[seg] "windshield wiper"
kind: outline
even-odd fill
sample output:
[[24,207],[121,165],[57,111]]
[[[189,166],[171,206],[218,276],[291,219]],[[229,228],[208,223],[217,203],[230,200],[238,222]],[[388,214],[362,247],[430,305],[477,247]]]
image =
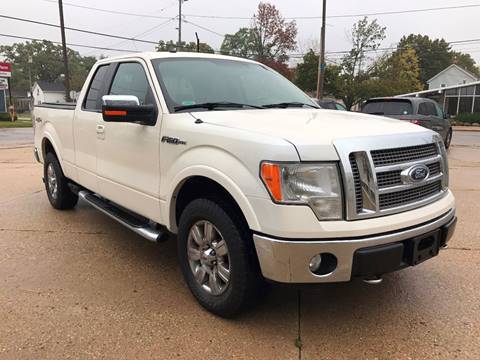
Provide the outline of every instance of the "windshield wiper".
[[262,108],[283,108],[294,107],[298,107],[298,108],[306,106],[311,107],[316,109],[320,109],[320,107],[311,104],[299,102],[280,102],[282,103],[278,103],[262,105]]
[[205,102],[207,103],[203,103],[187,105],[178,106],[174,107],[175,112],[181,111],[183,110],[198,109],[205,108],[203,109],[213,110],[217,108],[250,108],[261,109],[264,107],[254,105],[238,103],[230,102]]

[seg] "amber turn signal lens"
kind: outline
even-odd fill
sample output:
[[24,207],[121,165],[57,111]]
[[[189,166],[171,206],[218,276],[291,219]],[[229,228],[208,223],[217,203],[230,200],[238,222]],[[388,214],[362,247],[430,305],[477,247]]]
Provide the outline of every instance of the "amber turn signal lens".
[[263,163],[261,167],[261,174],[262,178],[272,197],[277,201],[282,201],[281,176],[280,167],[276,164],[268,163]]
[[105,110],[104,113],[104,115],[109,116],[125,116],[127,115],[127,111],[117,110]]

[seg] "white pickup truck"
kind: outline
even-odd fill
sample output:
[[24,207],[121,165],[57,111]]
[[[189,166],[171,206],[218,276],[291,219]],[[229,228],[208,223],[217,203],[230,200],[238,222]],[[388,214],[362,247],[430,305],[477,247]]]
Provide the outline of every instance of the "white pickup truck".
[[380,281],[383,274],[418,264],[437,255],[453,234],[456,222],[454,197],[448,187],[448,167],[445,147],[439,135],[422,127],[392,119],[362,114],[319,109],[308,96],[279,74],[257,62],[229,57],[201,54],[143,53],[101,60],[94,66],[86,81],[76,105],[46,104],[36,106],[34,112],[36,159],[44,164],[44,180],[49,201],[55,209],[72,209],[80,198],[148,240],[160,241],[169,233],[177,234],[179,262],[186,282],[196,299],[208,310],[221,316],[233,316],[257,298],[265,279],[282,283],[310,283],[343,282],[358,278],[372,283]]

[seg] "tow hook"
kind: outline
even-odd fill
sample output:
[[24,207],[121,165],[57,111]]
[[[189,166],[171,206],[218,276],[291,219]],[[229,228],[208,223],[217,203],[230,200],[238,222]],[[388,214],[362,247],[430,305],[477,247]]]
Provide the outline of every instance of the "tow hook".
[[440,249],[440,250],[444,250],[448,249],[448,244],[444,244]]
[[377,277],[374,277],[362,279],[363,281],[364,282],[371,285],[376,285],[382,283],[383,279],[384,278],[380,277],[376,276]]

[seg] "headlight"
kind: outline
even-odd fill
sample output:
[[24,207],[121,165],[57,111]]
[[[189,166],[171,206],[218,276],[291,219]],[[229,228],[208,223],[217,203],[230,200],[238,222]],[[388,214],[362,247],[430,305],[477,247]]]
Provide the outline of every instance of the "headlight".
[[319,220],[339,220],[343,218],[343,212],[342,197],[339,173],[336,163],[310,164],[283,164],[279,163],[263,162],[261,166],[261,177],[267,189],[275,202],[287,204],[306,204],[310,206]]

